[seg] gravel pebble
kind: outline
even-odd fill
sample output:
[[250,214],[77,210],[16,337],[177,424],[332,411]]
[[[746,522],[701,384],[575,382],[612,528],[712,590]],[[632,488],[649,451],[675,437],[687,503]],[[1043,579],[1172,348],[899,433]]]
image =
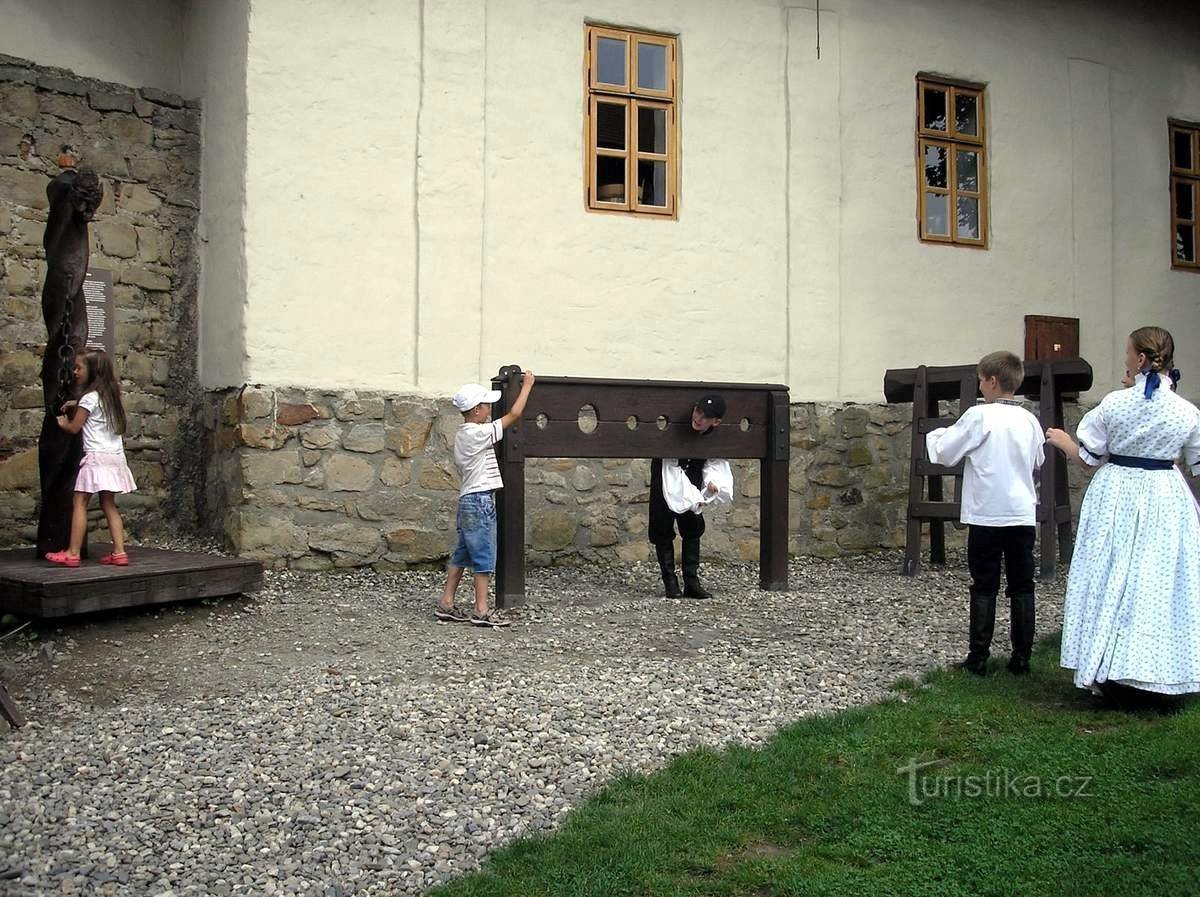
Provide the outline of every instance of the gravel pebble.
[[[677,753],[703,746],[760,745],[786,722],[879,700],[894,681],[958,659],[965,649],[967,579],[962,555],[914,580],[899,576],[900,556],[890,554],[835,561],[792,559],[789,593],[760,593],[756,566],[708,566],[701,572],[718,598],[709,602],[667,601],[652,566],[532,569],[527,576],[528,599],[505,632],[435,622],[430,614],[444,574],[433,572],[267,573],[262,591],[248,598],[200,602],[35,627],[0,645],[0,663],[31,724],[19,731],[0,731],[0,886],[4,894],[207,895],[411,895],[476,867],[490,851],[521,836],[552,829],[580,802],[621,772],[658,770]],[[1039,589],[1038,634],[1060,627],[1063,575]],[[996,652],[1007,653],[1007,606],[999,602]]]

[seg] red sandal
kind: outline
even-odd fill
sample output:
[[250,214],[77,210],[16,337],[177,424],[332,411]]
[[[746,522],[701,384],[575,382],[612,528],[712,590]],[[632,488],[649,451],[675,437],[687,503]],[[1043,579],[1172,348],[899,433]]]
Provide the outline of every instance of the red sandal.
[[57,552],[49,552],[44,556],[47,561],[55,565],[73,568],[79,567],[81,562],[79,556],[70,556],[65,550]]
[[120,553],[111,553],[103,556],[99,559],[99,563],[103,565],[126,566],[130,563],[126,552]]

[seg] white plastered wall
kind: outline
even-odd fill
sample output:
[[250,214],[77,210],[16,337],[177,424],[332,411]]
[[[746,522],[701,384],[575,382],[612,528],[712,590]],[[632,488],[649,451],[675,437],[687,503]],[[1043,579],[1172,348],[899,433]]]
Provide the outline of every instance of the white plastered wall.
[[245,311],[247,300],[245,257],[246,173],[246,67],[249,0],[208,0],[187,5],[181,87],[187,96],[203,98],[202,138],[201,209],[198,243],[201,261],[198,347],[200,383],[209,390],[246,383],[245,356]]
[[421,58],[420,4],[415,0],[356,0],[350,12],[343,0],[253,0],[250,7],[247,73],[246,188],[246,380],[256,383],[310,385],[333,389],[414,389],[417,249],[416,245],[415,158]]
[[134,87],[149,86],[173,92],[180,92],[180,61],[185,0],[0,0],[0,53],[30,60],[42,65],[69,69],[77,74]]
[[[821,59],[816,59],[817,11],[789,1],[706,2],[413,0],[363,2],[352,17],[335,0],[253,0],[249,35],[246,212],[246,379],[251,382],[444,393],[513,361],[547,374],[788,381],[795,399],[878,401],[885,368],[969,362],[1001,346],[1021,352],[1026,313],[1080,317],[1083,353],[1096,367],[1097,393],[1116,381],[1124,336],[1133,326],[1154,321],[1173,329],[1186,372],[1189,347],[1200,345],[1200,276],[1169,269],[1166,118],[1200,118],[1200,65],[1186,35],[1197,15],[1180,2],[1175,19],[1128,13],[1124,4],[833,0],[821,3]],[[678,222],[589,214],[582,207],[583,26],[587,19],[679,34],[682,179]],[[916,224],[915,75],[922,70],[987,83],[991,241],[986,251],[919,243]],[[1199,396],[1200,367],[1183,382],[1185,395]]]
[[[954,3],[947,0],[882,4],[863,0],[821,3],[821,61],[815,58],[817,12],[799,5],[789,10],[791,277],[793,398],[878,400],[885,368],[970,362],[999,347],[1022,353],[1024,314],[1080,317],[1081,354],[1094,364],[1097,396],[1119,381],[1124,338],[1133,327],[1154,322],[1173,330],[1181,362],[1200,355],[1200,276],[1169,269],[1167,117],[1200,118],[1200,61],[1194,41],[1200,22],[1182,3],[1173,17],[1131,11],[1122,3]],[[914,163],[915,75],[924,70],[987,84],[991,240],[988,251],[919,243],[916,234],[916,177]],[[1198,397],[1197,377],[1183,383],[1183,393]],[[796,376],[815,361],[815,377]]]

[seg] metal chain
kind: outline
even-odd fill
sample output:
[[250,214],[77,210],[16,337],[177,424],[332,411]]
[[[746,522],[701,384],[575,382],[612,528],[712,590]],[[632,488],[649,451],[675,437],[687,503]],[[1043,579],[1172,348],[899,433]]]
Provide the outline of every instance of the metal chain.
[[61,339],[58,353],[60,365],[59,372],[59,383],[54,412],[57,415],[68,398],[73,372],[74,352],[71,342],[71,334],[72,320],[74,308],[70,292],[65,300],[64,311],[60,325],[60,335]]

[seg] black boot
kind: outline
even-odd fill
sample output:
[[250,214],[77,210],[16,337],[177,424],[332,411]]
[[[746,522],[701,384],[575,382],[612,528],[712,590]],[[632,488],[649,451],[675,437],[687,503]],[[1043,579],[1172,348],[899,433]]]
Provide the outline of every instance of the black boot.
[[1035,616],[1034,595],[1010,596],[1011,617],[1011,631],[1012,653],[1007,669],[1015,675],[1027,675],[1030,671],[1030,663],[1035,627]]
[[665,597],[670,598],[682,598],[683,594],[678,577],[675,572],[675,562],[673,541],[654,545],[665,589]]
[[990,652],[990,645],[993,635],[996,595],[979,595],[972,593],[970,597],[969,616],[969,651],[967,657],[955,666],[977,675],[984,676],[987,671],[987,662]]
[[700,557],[700,537],[682,539],[682,565],[684,588],[684,595],[689,598],[702,599],[709,599],[713,597],[703,586],[698,576]]

